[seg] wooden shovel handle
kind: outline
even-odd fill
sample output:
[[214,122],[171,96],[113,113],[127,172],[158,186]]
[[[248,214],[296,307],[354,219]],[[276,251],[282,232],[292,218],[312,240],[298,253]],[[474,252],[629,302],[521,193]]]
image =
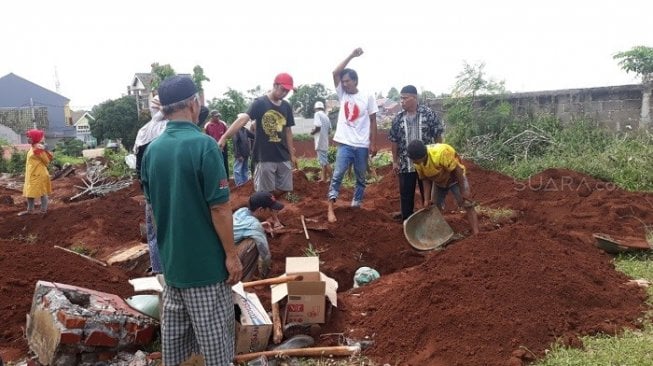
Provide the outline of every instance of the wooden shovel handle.
[[247,282],[243,282],[243,288],[248,288],[258,286],[279,284],[289,282],[302,280],[304,278],[300,275],[290,275],[286,276],[270,278],[254,281]]
[[239,355],[235,356],[234,360],[236,364],[249,361],[257,358],[263,356],[270,358],[277,357],[293,357],[297,356],[302,357],[317,357],[326,355],[333,356],[349,356],[357,353],[361,350],[359,346],[333,346],[331,347],[317,347],[311,348],[291,349],[274,351],[265,351]]

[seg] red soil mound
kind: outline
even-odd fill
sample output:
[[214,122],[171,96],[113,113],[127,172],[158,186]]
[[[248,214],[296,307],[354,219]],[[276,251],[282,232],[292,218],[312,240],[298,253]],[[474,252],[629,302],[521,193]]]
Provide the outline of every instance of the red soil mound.
[[[412,365],[504,365],[521,345],[539,357],[560,336],[577,345],[575,335],[604,332],[612,334],[625,327],[634,327],[644,310],[642,289],[624,286],[627,278],[615,271],[610,257],[595,247],[592,233],[599,232],[614,236],[643,236],[642,222],[653,223],[653,194],[625,192],[581,174],[563,170],[548,170],[526,181],[517,181],[497,173],[485,171],[468,162],[468,171],[474,198],[485,208],[515,210],[510,218],[496,221],[487,210],[481,216],[481,234],[454,242],[441,252],[417,252],[406,243],[400,223],[392,220],[391,212],[399,210],[397,180],[386,167],[378,170],[382,182],[368,186],[362,209],[350,209],[351,189],[344,188],[336,206],[337,224],[326,223],[326,198],[328,184],[309,181],[301,171],[294,174],[295,194],[283,199],[287,207],[279,214],[287,229],[269,240],[273,258],[272,276],[283,273],[286,256],[303,256],[309,245],[320,254],[322,271],[339,281],[339,305],[323,332],[344,334],[349,337],[371,336],[377,343],[366,353],[377,361]],[[141,195],[137,185],[102,198],[64,204],[65,198],[74,195],[78,177],[57,179],[51,208],[46,218],[14,215],[25,206],[19,192],[0,188],[0,208],[0,353],[5,359],[8,351],[24,355],[27,351],[21,328],[29,311],[34,284],[38,279],[67,283],[128,296],[133,293],[126,278],[143,275],[98,266],[76,256],[54,249],[52,245],[69,246],[83,245],[101,259],[139,239],[138,223],[143,220],[143,209],[136,196]],[[363,265],[375,268],[383,275],[378,282],[357,290],[350,290],[355,270]],[[455,231],[466,234],[469,230],[464,214],[456,211],[444,215]],[[252,188],[251,182],[232,191],[232,209],[246,204]],[[299,215],[305,216],[311,239],[305,238]],[[261,291],[262,302],[269,303],[269,291]]]

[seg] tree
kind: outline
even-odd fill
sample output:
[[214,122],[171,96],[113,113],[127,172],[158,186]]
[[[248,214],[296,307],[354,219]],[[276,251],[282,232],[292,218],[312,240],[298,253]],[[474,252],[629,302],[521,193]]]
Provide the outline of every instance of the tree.
[[244,95],[239,91],[229,88],[229,90],[223,94],[223,98],[214,98],[208,103],[209,109],[214,109],[219,111],[223,120],[230,124],[235,121],[239,113],[245,112],[247,108],[247,102]]
[[429,99],[436,99],[437,97],[434,93],[428,90],[422,90],[421,96],[421,100],[425,101]]
[[144,111],[140,117],[137,114],[136,102],[134,96],[125,96],[115,100],[108,100],[92,108],[92,114],[97,118],[89,122],[91,133],[100,141],[107,139],[120,139],[125,147],[130,150],[133,145],[138,130],[149,118],[149,111]]
[[316,83],[309,85],[308,84],[299,86],[289,99],[289,101],[294,110],[299,110],[304,118],[312,118],[314,113],[314,107],[315,102],[320,101],[324,102],[329,94],[329,92],[322,83]]
[[249,102],[250,102],[259,97],[265,94],[265,92],[261,87],[260,85],[255,86],[257,87],[247,90],[247,98]]
[[151,86],[153,90],[158,89],[160,82],[167,78],[176,74],[174,70],[170,64],[160,65],[156,62],[151,64],[151,71],[152,77]]
[[480,63],[475,65],[471,65],[465,62],[463,66],[463,71],[457,75],[457,79],[451,95],[445,102],[446,120],[455,129],[446,135],[453,146],[464,146],[474,137],[496,133],[504,128],[511,115],[512,109],[511,105],[505,101],[505,90],[503,81],[499,82],[487,78],[484,71],[485,63]]
[[399,101],[400,97],[400,93],[399,92],[395,87],[391,87],[387,94],[387,98],[392,100],[395,101]]
[[639,129],[648,129],[651,123],[650,108],[650,102],[653,86],[653,48],[644,46],[634,46],[631,50],[617,53],[613,58],[620,60],[618,64],[621,68],[627,72],[633,72],[641,77],[643,87],[642,94],[642,103],[640,115],[640,120]]
[[61,154],[74,157],[82,156],[82,152],[84,148],[84,143],[80,140],[76,138],[68,137],[59,141],[56,145],[56,151]]
[[199,92],[203,92],[203,88],[202,85],[203,81],[210,81],[210,79],[206,76],[205,76],[203,68],[199,65],[196,65],[193,69],[192,79],[196,86]]

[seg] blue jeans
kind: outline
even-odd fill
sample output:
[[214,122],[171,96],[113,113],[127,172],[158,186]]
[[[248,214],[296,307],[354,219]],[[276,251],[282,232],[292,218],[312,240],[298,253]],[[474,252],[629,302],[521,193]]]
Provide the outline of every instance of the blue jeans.
[[145,221],[147,233],[147,238],[149,251],[150,261],[153,273],[163,273],[157,239],[156,228],[154,224],[152,208],[150,204],[146,202],[145,209]]
[[244,184],[249,180],[248,171],[248,158],[243,158],[243,161],[236,158],[234,161],[234,182],[237,187]]
[[363,198],[366,185],[366,177],[368,162],[369,149],[341,144],[337,146],[337,152],[333,176],[330,185],[328,196],[328,200],[336,200],[338,196],[343,177],[350,165],[353,165],[354,171],[356,178],[356,185],[354,190],[354,194],[352,202],[352,206],[360,206]]

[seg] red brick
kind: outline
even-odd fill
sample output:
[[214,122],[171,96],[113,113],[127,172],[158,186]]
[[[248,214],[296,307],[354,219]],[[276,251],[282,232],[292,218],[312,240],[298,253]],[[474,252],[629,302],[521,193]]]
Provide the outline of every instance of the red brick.
[[121,323],[106,323],[105,326],[110,329],[114,332],[116,333],[120,333],[120,331],[122,328],[120,324]]
[[95,346],[114,347],[118,345],[119,341],[118,339],[100,330],[94,330],[85,338],[84,344],[90,346]]
[[59,310],[57,313],[57,318],[66,328],[71,329],[83,329],[86,323],[86,319],[82,317],[73,315],[67,313],[63,310]]
[[144,345],[150,343],[154,335],[154,326],[150,326],[143,329],[137,331],[135,335],[134,343],[138,345]]
[[126,329],[128,333],[136,333],[140,328],[137,324],[132,322],[128,322],[125,326],[125,330]]
[[73,332],[63,332],[60,334],[60,338],[59,343],[62,344],[78,344],[80,343],[82,339],[81,334]]
[[99,354],[98,352],[97,359],[99,361],[108,361],[112,359],[116,356],[117,353],[115,352],[100,352]]

